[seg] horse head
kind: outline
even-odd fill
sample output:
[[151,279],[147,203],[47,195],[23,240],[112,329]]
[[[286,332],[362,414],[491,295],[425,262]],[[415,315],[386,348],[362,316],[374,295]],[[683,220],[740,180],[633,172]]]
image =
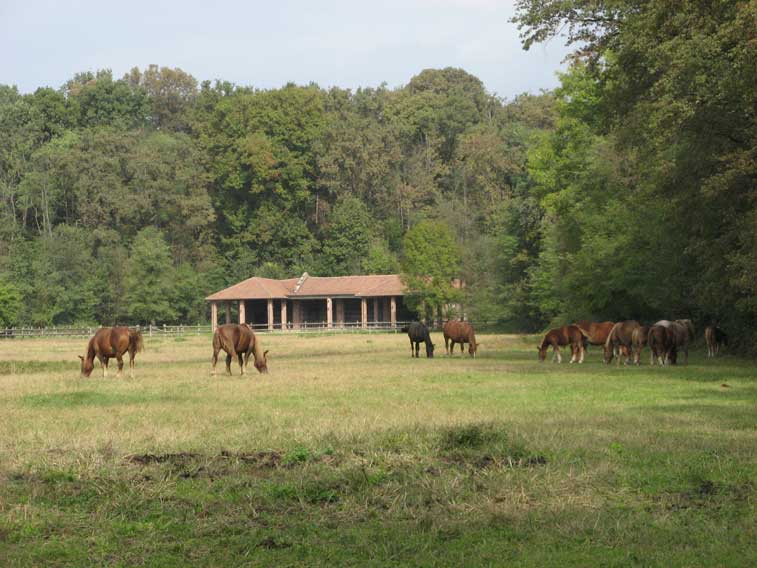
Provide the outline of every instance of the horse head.
[[89,377],[94,369],[94,364],[93,360],[88,359],[80,355],[79,357],[81,360],[81,367],[80,369],[82,377]]
[[268,349],[263,354],[262,358],[255,357],[254,364],[255,368],[262,374],[268,374],[267,361],[267,357]]
[[547,346],[546,342],[542,344],[537,345],[538,357],[539,361],[541,362],[545,361],[547,352]]
[[426,348],[427,358],[433,358],[434,356],[434,350],[435,346],[433,343],[429,342],[426,344]]
[[469,350],[468,348],[469,355],[475,358],[476,353],[477,349],[480,344],[481,343],[477,343],[474,341],[469,344]]

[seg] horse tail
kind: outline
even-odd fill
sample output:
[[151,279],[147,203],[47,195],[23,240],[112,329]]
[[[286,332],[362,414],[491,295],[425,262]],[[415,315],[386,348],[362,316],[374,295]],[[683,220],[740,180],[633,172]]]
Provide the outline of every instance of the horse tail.
[[612,327],[610,332],[607,337],[605,344],[605,348],[608,349],[612,347],[614,342],[614,338],[616,334],[616,330],[620,324],[616,323]]
[[144,348],[144,342],[143,337],[141,331],[129,329],[129,347],[134,353],[141,352]]
[[214,349],[222,349],[228,354],[233,356],[236,351],[235,346],[232,340],[224,334],[220,328],[215,331],[213,338],[213,345]]

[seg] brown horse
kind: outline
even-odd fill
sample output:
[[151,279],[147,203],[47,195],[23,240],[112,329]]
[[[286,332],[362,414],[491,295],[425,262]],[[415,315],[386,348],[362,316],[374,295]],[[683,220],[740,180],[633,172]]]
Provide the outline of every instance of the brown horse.
[[640,326],[632,331],[632,346],[633,360],[636,365],[640,365],[640,361],[643,348],[647,345],[648,337],[649,327],[645,326]]
[[637,320],[625,320],[614,324],[609,334],[608,334],[604,348],[604,361],[607,365],[612,361],[613,357],[617,357],[617,365],[620,365],[621,354],[625,355],[627,364],[631,354],[633,342],[632,337],[635,330],[641,326]]
[[226,362],[227,373],[231,376],[231,363],[233,356],[237,355],[241,371],[241,376],[245,374],[250,355],[254,354],[254,366],[261,373],[267,373],[267,351],[263,352],[259,340],[247,324],[226,324],[218,327],[213,336],[212,344],[213,348],[212,365],[212,372],[214,376],[219,353],[222,349],[227,353]]
[[455,343],[459,343],[461,348],[461,353],[463,352],[465,343],[469,344],[468,352],[470,356],[475,358],[477,348],[480,344],[476,342],[475,333],[473,326],[467,322],[457,321],[447,321],[443,326],[443,334],[445,342],[445,349],[448,355],[453,355]]
[[662,366],[669,363],[669,358],[672,351],[675,347],[675,339],[674,334],[667,326],[655,324],[649,328],[647,339],[647,343],[650,349],[650,365],[655,365],[655,362]]
[[559,364],[562,360],[559,347],[570,346],[572,355],[570,363],[578,362],[582,363],[584,359],[584,341],[587,334],[575,325],[569,325],[559,328],[555,328],[548,331],[545,335],[541,343],[537,346],[539,361],[545,361],[548,347],[552,345],[553,351],[553,363],[556,359]]
[[704,334],[708,352],[707,357],[710,358],[717,356],[722,346],[727,345],[728,339],[726,334],[719,326],[709,326],[705,328]]
[[684,363],[688,364],[688,350],[689,344],[694,338],[694,330],[693,323],[688,319],[671,321],[667,320],[659,320],[655,325],[665,327],[669,332],[671,344],[666,357],[668,363],[673,364],[677,364],[677,353],[679,349],[683,350],[685,356]]
[[132,330],[127,327],[99,328],[88,343],[86,357],[80,356],[81,362],[81,375],[88,378],[93,370],[95,356],[100,361],[103,371],[103,377],[107,377],[109,359],[115,357],[118,362],[117,377],[121,376],[123,367],[123,355],[128,351],[130,357],[129,364],[129,373],[132,378],[134,374],[135,360],[136,353],[143,349],[143,339],[141,333],[137,330]]

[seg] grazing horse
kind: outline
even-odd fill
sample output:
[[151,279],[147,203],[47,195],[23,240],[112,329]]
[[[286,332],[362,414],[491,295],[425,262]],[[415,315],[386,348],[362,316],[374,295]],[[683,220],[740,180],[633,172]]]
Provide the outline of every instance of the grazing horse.
[[656,362],[663,366],[668,363],[668,356],[673,348],[675,339],[672,332],[666,326],[655,324],[649,328],[647,339],[647,343],[650,349],[650,365],[655,365]]
[[612,361],[613,357],[617,357],[617,365],[619,366],[621,357],[621,353],[625,355],[627,364],[631,354],[633,342],[632,337],[635,330],[641,326],[637,320],[625,320],[614,324],[609,334],[608,334],[604,348],[604,361],[607,365]]
[[109,359],[115,357],[118,362],[117,378],[121,376],[123,368],[123,356],[128,350],[129,356],[129,371],[130,377],[134,377],[135,358],[137,352],[142,351],[144,343],[141,333],[137,330],[132,330],[127,327],[99,328],[88,343],[86,357],[80,356],[81,362],[81,375],[88,378],[94,369],[94,357],[99,359],[103,372],[103,377],[107,377]]
[[461,353],[463,352],[465,343],[469,344],[468,354],[474,358],[479,345],[476,341],[474,329],[470,323],[459,321],[447,321],[443,326],[443,332],[445,343],[445,349],[448,355],[453,355],[455,343],[459,343],[461,348]]
[[231,375],[231,363],[233,356],[237,355],[241,371],[241,376],[245,374],[250,354],[254,354],[254,366],[261,373],[267,373],[267,350],[263,352],[259,340],[247,324],[226,324],[218,327],[214,333],[212,343],[213,347],[212,368],[212,374],[215,375],[215,370],[220,350],[227,352],[226,363],[227,374]]
[[632,346],[633,360],[636,365],[640,365],[641,354],[648,341],[648,337],[649,327],[645,326],[640,326],[634,329],[632,335]]
[[570,346],[572,355],[570,363],[576,362],[583,363],[585,349],[584,342],[586,335],[577,325],[569,325],[559,328],[555,328],[548,331],[545,335],[541,343],[537,346],[539,361],[545,361],[548,347],[552,345],[553,351],[553,362],[561,363],[562,359],[559,347]]
[[433,358],[434,354],[434,345],[431,340],[428,328],[424,324],[417,322],[413,322],[408,326],[401,329],[407,333],[410,340],[411,352],[411,357],[419,357],[420,342],[425,342],[427,358]]
[[704,334],[708,351],[707,357],[710,358],[714,357],[719,354],[721,347],[727,345],[728,341],[727,335],[719,326],[709,326],[705,328]]
[[694,328],[691,320],[685,319],[672,321],[666,320],[660,320],[655,325],[666,327],[671,334],[671,345],[666,358],[670,364],[677,364],[677,354],[679,349],[684,351],[685,358],[684,363],[688,364],[688,350],[689,344],[694,338]]

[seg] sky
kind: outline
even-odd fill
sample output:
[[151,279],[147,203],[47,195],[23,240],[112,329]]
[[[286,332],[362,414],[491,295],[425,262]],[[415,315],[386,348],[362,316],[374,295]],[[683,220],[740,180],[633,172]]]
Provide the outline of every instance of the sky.
[[561,62],[569,52],[560,39],[522,51],[516,26],[508,22],[514,13],[513,2],[498,0],[247,0],[137,0],[113,2],[106,0],[0,0],[0,84],[16,85],[24,94],[42,86],[60,87],[77,72],[109,68],[118,79],[135,66],[143,69],[152,64],[183,69],[200,81],[222,79],[244,87],[277,88],[289,82],[348,88],[373,87],[386,83],[391,89],[408,83],[412,77],[427,68],[459,67],[480,78],[489,92],[508,99],[524,92],[534,93],[557,86],[556,72],[565,68]]

